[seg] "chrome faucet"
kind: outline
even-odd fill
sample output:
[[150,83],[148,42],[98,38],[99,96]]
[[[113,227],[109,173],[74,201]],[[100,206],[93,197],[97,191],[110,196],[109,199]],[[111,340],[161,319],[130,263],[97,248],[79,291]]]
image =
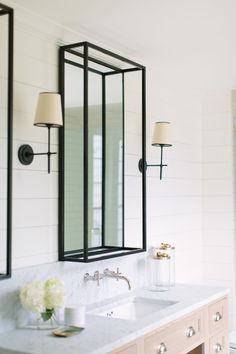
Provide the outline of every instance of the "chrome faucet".
[[91,276],[89,273],[85,273],[84,278],[84,280],[89,281],[87,280],[91,280],[96,281],[98,286],[99,286],[100,282],[100,280],[104,278],[104,274],[101,274],[98,270],[93,273],[95,274]]
[[85,273],[84,278],[85,281],[87,281],[91,280],[96,281],[98,286],[99,286],[100,282],[100,280],[106,277],[109,277],[114,278],[118,281],[120,279],[122,279],[126,281],[128,285],[128,289],[131,290],[131,283],[129,279],[121,273],[119,272],[119,268],[117,268],[117,271],[112,271],[107,268],[106,268],[102,274],[98,271],[95,271],[93,276],[88,273]]
[[122,279],[126,281],[128,285],[128,289],[131,290],[131,283],[130,281],[126,276],[122,275],[123,274],[119,272],[119,268],[117,268],[117,271],[112,271],[107,268],[106,268],[103,273],[105,276],[106,277],[116,278],[117,282],[120,279]]

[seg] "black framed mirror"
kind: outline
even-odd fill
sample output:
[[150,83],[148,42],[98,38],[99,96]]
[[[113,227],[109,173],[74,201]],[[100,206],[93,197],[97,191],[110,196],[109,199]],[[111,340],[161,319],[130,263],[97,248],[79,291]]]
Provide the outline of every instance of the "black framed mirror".
[[11,231],[12,189],[12,127],[13,105],[13,25],[13,9],[1,3],[0,4],[0,182],[0,249],[0,279],[4,279],[11,276]]
[[80,262],[88,262],[146,251],[146,170],[141,174],[138,168],[138,162],[141,156],[145,161],[145,135],[146,131],[145,120],[145,67],[121,56],[87,42],[83,42],[60,47],[60,53],[59,76],[64,118],[63,126],[60,130],[59,155],[59,260]]

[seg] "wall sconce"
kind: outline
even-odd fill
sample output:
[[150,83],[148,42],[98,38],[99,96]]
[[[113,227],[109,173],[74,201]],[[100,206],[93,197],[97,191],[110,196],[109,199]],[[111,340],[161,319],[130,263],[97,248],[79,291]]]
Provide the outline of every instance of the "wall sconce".
[[155,123],[152,142],[152,146],[159,146],[161,149],[161,159],[160,164],[148,164],[141,159],[139,161],[138,168],[139,166],[139,171],[142,172],[144,167],[147,169],[147,167],[160,167],[160,181],[162,178],[162,169],[167,166],[167,164],[163,164],[163,148],[172,146],[172,144],[170,144],[170,123],[168,122],[155,122]]
[[42,153],[34,153],[34,152],[31,146],[27,144],[21,145],[18,151],[18,157],[20,161],[23,165],[27,165],[31,164],[33,160],[35,155],[48,155],[48,173],[50,173],[50,159],[51,155],[56,154],[56,152],[50,152],[50,128],[58,128],[63,125],[62,118],[62,114],[61,99],[60,94],[52,92],[41,92],[39,95],[37,107],[35,116],[34,125],[40,127],[44,127],[48,128],[48,152]]

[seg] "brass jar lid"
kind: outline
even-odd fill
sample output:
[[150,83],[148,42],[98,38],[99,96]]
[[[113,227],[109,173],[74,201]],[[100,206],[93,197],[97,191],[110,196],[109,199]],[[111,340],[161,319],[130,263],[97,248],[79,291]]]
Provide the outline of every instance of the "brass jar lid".
[[172,258],[166,253],[157,252],[152,258],[158,260],[166,260]]
[[161,243],[160,247],[158,248],[162,250],[167,250],[172,249],[172,250],[176,248],[174,247],[169,244],[165,243]]

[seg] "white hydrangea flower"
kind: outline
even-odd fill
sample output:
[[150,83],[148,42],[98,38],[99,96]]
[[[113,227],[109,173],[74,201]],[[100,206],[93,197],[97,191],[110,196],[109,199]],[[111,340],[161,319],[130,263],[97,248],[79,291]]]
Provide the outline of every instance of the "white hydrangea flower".
[[50,278],[52,279],[48,279],[45,283],[45,295],[44,300],[45,304],[45,308],[50,309],[57,309],[62,307],[65,303],[66,295],[64,283],[58,278]]
[[32,312],[41,313],[45,313],[46,310],[53,310],[53,313],[57,309],[62,307],[65,303],[66,295],[64,283],[58,278],[51,278],[44,282],[36,281],[30,283],[20,290],[20,299],[23,307],[28,310]]
[[28,310],[32,312],[41,312],[43,311],[45,307],[44,300],[44,285],[42,282],[38,281],[33,281],[35,282],[30,283],[20,290],[20,299],[23,307]]

